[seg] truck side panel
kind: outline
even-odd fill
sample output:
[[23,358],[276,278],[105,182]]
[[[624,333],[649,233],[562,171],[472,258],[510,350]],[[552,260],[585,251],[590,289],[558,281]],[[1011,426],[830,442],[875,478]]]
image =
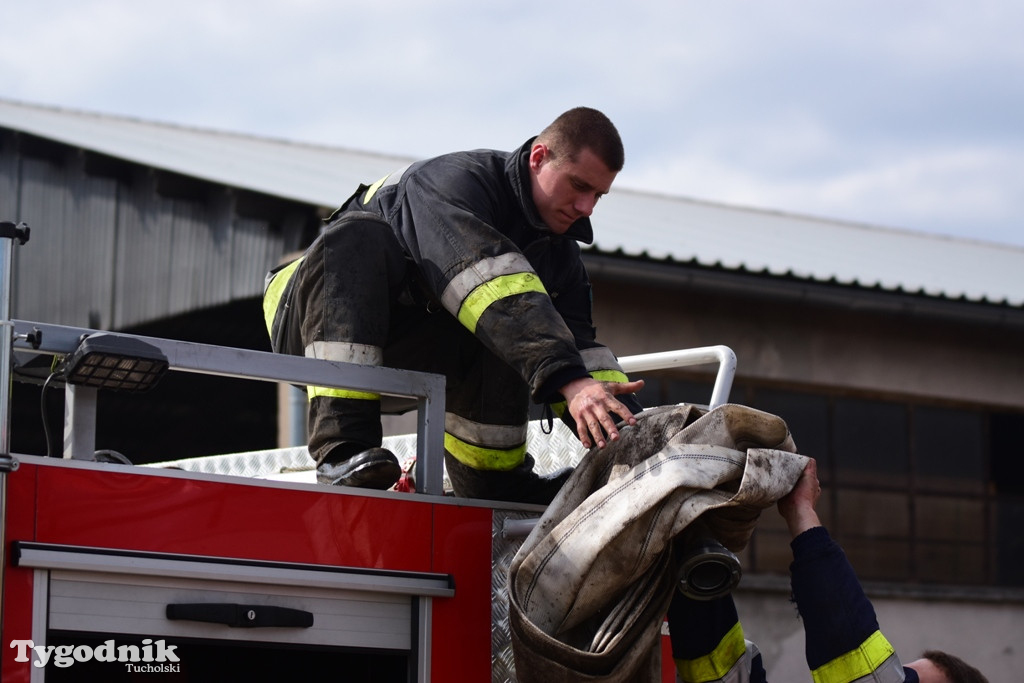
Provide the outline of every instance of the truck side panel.
[[[325,487],[274,482],[252,482],[236,478],[26,457],[17,471],[8,474],[7,529],[8,551],[15,542],[201,557],[441,575],[449,575],[455,595],[418,601],[416,609],[429,611],[428,634],[416,633],[418,648],[428,643],[431,680],[489,680],[491,667],[491,546],[492,510],[486,506],[462,505],[440,497],[393,494],[362,494]],[[4,641],[39,639],[39,623],[33,634],[33,568],[16,566],[9,553],[4,571],[3,622]],[[2,655],[3,681],[30,681],[32,662],[14,662],[15,650],[4,646]]]

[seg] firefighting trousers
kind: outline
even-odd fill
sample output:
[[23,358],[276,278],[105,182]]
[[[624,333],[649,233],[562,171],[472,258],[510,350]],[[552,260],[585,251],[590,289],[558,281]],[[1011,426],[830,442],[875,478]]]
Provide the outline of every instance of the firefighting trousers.
[[[369,365],[376,365],[441,374],[446,377],[445,460],[460,471],[517,472],[524,468],[529,398],[527,383],[427,295],[390,227],[371,213],[346,213],[327,226],[301,258],[270,274],[263,304],[274,352]],[[403,412],[413,407],[410,401],[364,392],[309,386],[309,450],[316,462],[344,457],[381,443],[381,412]],[[452,475],[458,494],[486,497],[487,491],[462,491]]]

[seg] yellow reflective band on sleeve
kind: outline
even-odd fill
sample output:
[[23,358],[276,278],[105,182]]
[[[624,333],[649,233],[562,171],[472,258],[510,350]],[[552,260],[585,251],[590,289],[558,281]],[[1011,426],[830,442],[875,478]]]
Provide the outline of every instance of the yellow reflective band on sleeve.
[[675,660],[678,676],[686,683],[706,683],[723,679],[741,658],[747,649],[741,624],[737,622],[726,634],[713,651],[702,657],[690,660]]
[[469,331],[474,333],[480,317],[489,306],[499,300],[511,296],[532,292],[547,293],[539,277],[534,272],[522,272],[508,275],[498,276],[476,287],[463,301],[458,314],[458,319]]
[[287,285],[295,271],[304,258],[302,256],[283,268],[273,276],[264,294],[263,309],[268,332],[272,329],[273,321],[282,295]]
[[444,438],[445,449],[461,463],[478,470],[499,471],[509,471],[521,464],[524,460],[526,452],[526,444],[508,449],[499,449],[487,448],[467,443],[446,432]]
[[869,675],[876,671],[895,651],[891,645],[880,631],[874,631],[858,648],[836,658],[811,672],[813,681],[817,683],[848,683]]
[[624,372],[617,370],[597,370],[590,373],[593,378],[599,381],[618,383],[625,383],[629,381],[627,376]]
[[308,399],[311,400],[316,397],[343,398],[361,400],[380,400],[380,394],[376,393],[360,391],[326,387],[307,386]]
[[375,194],[390,176],[390,175],[382,178],[371,185],[363,195],[362,202],[365,205],[369,203]]

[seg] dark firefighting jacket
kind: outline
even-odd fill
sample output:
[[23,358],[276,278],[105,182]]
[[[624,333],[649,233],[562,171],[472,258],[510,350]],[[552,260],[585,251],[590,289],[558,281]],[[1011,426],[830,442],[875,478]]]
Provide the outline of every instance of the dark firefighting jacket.
[[[512,153],[489,150],[457,152],[414,163],[369,186],[362,186],[337,212],[356,210],[380,214],[391,226],[417,272],[419,283],[430,297],[468,328],[486,347],[520,373],[529,386],[535,402],[558,401],[557,390],[571,380],[590,375],[600,380],[626,381],[611,351],[597,342],[591,314],[591,286],[582,260],[579,242],[590,244],[594,238],[589,218],[580,218],[563,236],[552,233],[542,221],[533,201],[527,162],[532,139]],[[631,397],[623,397],[635,412],[641,408]]]

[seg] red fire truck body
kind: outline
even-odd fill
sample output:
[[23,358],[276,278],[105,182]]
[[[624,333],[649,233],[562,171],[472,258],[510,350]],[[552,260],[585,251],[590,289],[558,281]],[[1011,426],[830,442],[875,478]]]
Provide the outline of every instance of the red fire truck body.
[[[211,475],[24,456],[17,470],[7,475],[5,540],[9,551],[4,573],[3,618],[3,681],[33,681],[33,662],[17,662],[10,641],[30,639],[39,644],[48,642],[48,631],[74,619],[74,615],[56,616],[63,608],[50,589],[55,577],[95,573],[123,585],[135,578],[157,583],[170,578],[189,580],[189,567],[198,566],[192,586],[177,588],[189,602],[200,600],[204,588],[214,584],[200,570],[223,560],[221,584],[249,586],[252,592],[272,597],[275,587],[303,589],[314,583],[308,576],[324,572],[325,585],[350,573],[367,580],[362,592],[401,596],[404,591],[388,585],[386,579],[407,580],[413,592],[418,578],[426,596],[403,593],[410,610],[403,651],[425,669],[409,680],[461,681],[488,680],[491,674],[491,563],[492,509],[425,495],[354,493],[345,489],[271,482],[241,482]],[[221,631],[244,631],[245,639],[291,642],[287,629],[271,627],[248,628],[223,625]],[[149,630],[143,635],[172,641],[188,628],[167,620],[165,632]],[[413,624],[415,601],[430,601],[430,620]],[[103,603],[82,619],[116,619],[118,606],[108,601],[109,614],[103,615]],[[282,607],[309,601],[286,592],[273,603]],[[165,606],[152,603],[149,616],[159,621]],[[346,647],[377,649],[379,645],[354,641]],[[302,672],[301,655],[295,655],[295,673]],[[170,569],[153,568],[161,559]],[[353,628],[361,629],[358,613]]]

